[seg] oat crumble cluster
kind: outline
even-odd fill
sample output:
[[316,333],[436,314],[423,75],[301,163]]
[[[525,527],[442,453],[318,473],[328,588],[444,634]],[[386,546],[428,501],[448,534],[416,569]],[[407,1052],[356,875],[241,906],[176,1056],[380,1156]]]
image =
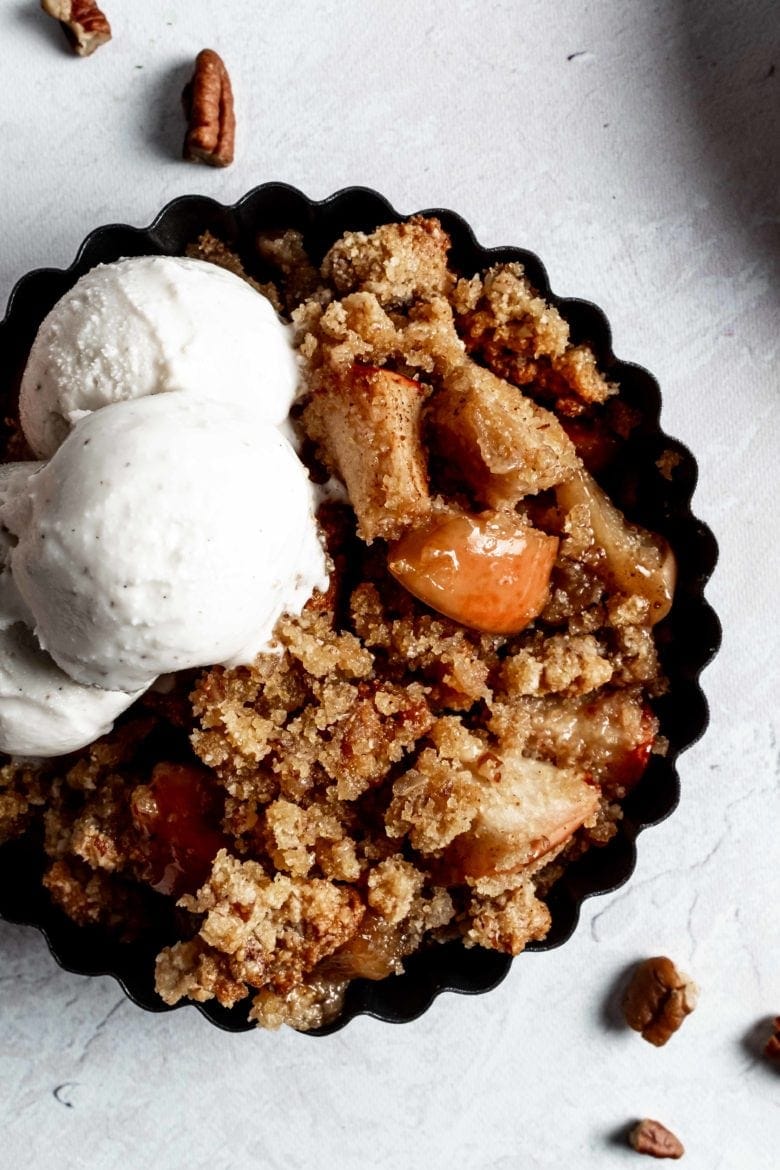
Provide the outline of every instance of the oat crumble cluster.
[[[663,744],[648,700],[663,690],[652,627],[670,605],[673,565],[662,542],[625,521],[593,479],[618,454],[632,415],[586,346],[570,344],[567,322],[533,290],[518,264],[502,264],[469,279],[449,268],[449,238],[437,220],[418,217],[365,234],[348,231],[316,267],[294,230],[259,238],[257,271],[270,277],[258,286],[293,323],[307,385],[295,420],[314,479],[334,485],[319,515],[333,568],[329,590],[276,628],[280,653],[260,655],[252,666],[178,674],[140,699],[109,735],[74,755],[40,764],[7,758],[0,772],[0,840],[39,830],[49,862],[44,882],[54,901],[79,924],[102,924],[135,938],[164,898],[179,936],[157,956],[156,985],[165,1002],[216,1000],[229,1007],[251,997],[250,1018],[266,1027],[316,1028],[338,1016],[349,980],[387,978],[419,947],[455,938],[515,955],[550,929],[544,895],[569,859],[613,836],[622,799]],[[246,276],[237,256],[208,234],[190,252]]]

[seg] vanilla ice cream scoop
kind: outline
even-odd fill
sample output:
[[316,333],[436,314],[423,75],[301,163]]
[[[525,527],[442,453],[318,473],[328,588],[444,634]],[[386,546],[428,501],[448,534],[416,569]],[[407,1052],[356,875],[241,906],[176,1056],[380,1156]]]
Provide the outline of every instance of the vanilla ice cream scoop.
[[275,623],[283,611],[299,612],[315,587],[325,588],[328,576],[315,518],[313,489],[305,469],[280,431],[229,400],[210,402],[207,411],[195,397],[182,391],[107,405],[80,420],[47,464],[29,479],[26,492],[0,506],[0,520],[17,539],[9,554],[14,583],[31,615],[38,643],[69,676],[81,683],[130,692],[146,687],[160,674],[203,665],[247,663],[268,646]]
[[0,631],[0,750],[16,756],[51,757],[75,751],[110,731],[117,716],[129,707],[142,692],[128,693],[105,690],[80,684],[64,673],[40,647],[32,631],[20,622]]
[[279,426],[286,418],[297,388],[297,366],[288,327],[279,320],[270,302],[241,278],[215,265],[195,259],[165,256],[128,258],[92,269],[56,304],[39,328],[22,380],[20,396],[21,424],[29,445],[38,457],[49,458],[81,416],[112,403],[180,389],[204,400],[236,403],[257,411],[264,420]]
[[[30,616],[26,606],[18,591],[10,569],[10,555],[17,538],[0,522],[0,631],[19,621],[29,621]],[[31,504],[31,497],[26,488],[31,478],[44,464],[32,461],[4,464],[0,464],[0,512],[13,501],[15,510],[21,518]]]
[[[117,715],[131,705],[138,695],[102,690],[77,683],[65,674],[41,648],[28,625],[30,615],[16,588],[8,562],[16,539],[5,529],[0,527],[0,750],[13,755],[42,757],[61,755],[81,747],[109,731]],[[0,465],[0,509],[15,503],[16,514],[20,516],[31,509],[30,481],[44,464],[26,462]]]

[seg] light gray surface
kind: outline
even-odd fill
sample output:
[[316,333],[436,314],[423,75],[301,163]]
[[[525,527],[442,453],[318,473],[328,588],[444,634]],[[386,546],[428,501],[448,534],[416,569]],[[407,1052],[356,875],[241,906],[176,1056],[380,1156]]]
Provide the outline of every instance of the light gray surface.
[[[444,204],[466,216],[484,244],[520,244],[541,254],[557,292],[591,298],[607,310],[618,354],[652,368],[663,384],[665,428],[694,447],[702,472],[695,506],[719,536],[722,561],[708,593],[725,625],[725,648],[705,676],[713,723],[705,740],[682,759],[682,805],[671,820],[641,837],[637,871],[627,888],[587,904],[576,936],[558,952],[521,956],[501,989],[478,999],[443,996],[421,1020],[398,1029],[363,1018],[328,1040],[282,1033],[224,1036],[188,1009],[160,1018],[141,1013],[108,978],[87,980],[58,971],[35,931],[0,924],[0,1164],[11,1166],[218,1170],[235,1167],[607,1168],[641,1164],[615,1134],[637,1115],[657,1116],[678,1132],[689,1150],[682,1165],[703,1170],[771,1170],[780,1141],[779,1076],[757,1057],[755,1026],[780,1011],[777,842],[779,757],[777,580],[778,422],[778,21],[775,0],[661,0],[424,2],[203,0],[105,1],[116,39],[88,62],[70,58],[33,0],[1,0],[0,21],[3,97],[0,107],[0,304],[25,270],[69,263],[85,233],[105,221],[145,222],[178,193],[203,192],[229,202],[263,179],[287,179],[318,198],[353,182],[378,187],[403,211]],[[608,1024],[603,999],[627,963],[655,951],[669,953],[702,984],[700,1007],[666,1049],[657,1050]],[[239,127],[236,164],[223,173],[177,162],[182,127],[177,97],[193,54],[206,44],[222,51],[234,75]]]

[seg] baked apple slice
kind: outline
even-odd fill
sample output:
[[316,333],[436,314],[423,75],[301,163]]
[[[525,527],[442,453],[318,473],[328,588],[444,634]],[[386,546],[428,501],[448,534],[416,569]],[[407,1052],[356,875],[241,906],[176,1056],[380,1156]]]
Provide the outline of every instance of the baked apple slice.
[[482,790],[478,813],[469,830],[455,839],[445,852],[445,864],[451,879],[459,881],[513,874],[532,865],[566,843],[577,829],[595,815],[599,801],[599,790],[587,782],[582,773],[525,757],[519,751],[502,749],[498,754],[501,762],[499,777],[494,783],[486,782]]
[[222,801],[218,790],[210,783],[209,772],[194,765],[162,762],[155,765],[150,784],[135,787],[130,799],[133,820],[144,836],[148,870],[147,879],[154,889],[163,894],[175,895],[196,890],[207,877],[216,854],[228,843],[218,827],[221,822]]
[[604,561],[597,571],[615,588],[627,596],[639,595],[649,601],[651,622],[656,623],[668,615],[672,603],[676,576],[676,565],[673,553],[664,540],[629,522],[610,500],[589,473],[582,468],[576,474],[556,488],[557,501],[567,512],[578,506],[586,508],[595,544],[604,550]]
[[464,625],[487,633],[508,634],[519,632],[539,615],[547,601],[551,571],[557,554],[558,540],[529,525],[512,513],[485,512],[479,515],[461,514],[442,514],[411,530],[389,547],[388,569],[406,589],[430,607]]
[[430,512],[426,459],[420,435],[422,408],[428,391],[424,385],[384,368],[355,365],[344,371],[334,371],[314,393],[303,415],[306,432],[315,441],[321,458],[328,469],[343,480],[356,515],[358,535],[369,544],[378,537],[389,539],[397,538],[409,524],[420,520]]

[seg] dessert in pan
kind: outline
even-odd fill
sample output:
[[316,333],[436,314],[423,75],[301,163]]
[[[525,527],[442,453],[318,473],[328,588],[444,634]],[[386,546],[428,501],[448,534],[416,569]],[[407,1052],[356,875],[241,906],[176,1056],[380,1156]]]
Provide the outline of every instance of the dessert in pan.
[[[356,191],[315,206],[283,188],[260,188],[232,214],[186,199],[158,235],[106,229],[103,254],[85,255],[44,305],[30,305],[22,344],[18,424],[10,412],[0,481],[2,661],[0,668],[0,866],[24,873],[37,892],[4,899],[3,913],[42,924],[62,961],[85,970],[112,969],[146,1007],[196,1002],[224,1025],[329,1029],[359,1010],[409,1019],[444,985],[477,991],[495,982],[523,947],[561,939],[574,922],[578,898],[626,876],[635,830],[674,804],[673,755],[701,730],[705,712],[694,676],[714,647],[717,630],[700,595],[713,556],[707,532],[688,513],[692,462],[620,379],[642,383],[557,308],[532,263],[481,253],[457,217],[430,213],[402,219],[371,194]],[[669,662],[668,643],[678,561],[690,651],[681,671]],[[599,850],[613,873],[598,876]]]

